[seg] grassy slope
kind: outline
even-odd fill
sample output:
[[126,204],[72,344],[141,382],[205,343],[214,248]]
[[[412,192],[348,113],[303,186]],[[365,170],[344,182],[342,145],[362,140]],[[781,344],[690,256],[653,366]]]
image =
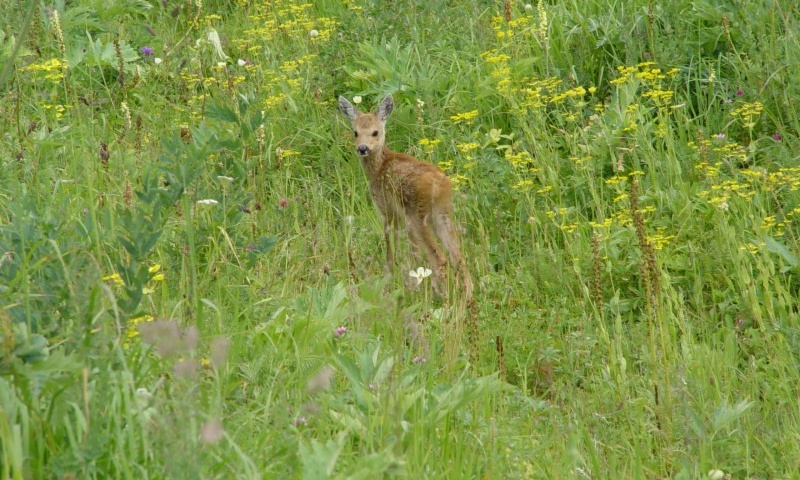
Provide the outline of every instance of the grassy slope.
[[[481,1],[321,2],[152,2],[87,0],[37,12],[0,104],[7,126],[0,140],[0,211],[2,359],[0,370],[0,478],[299,477],[407,475],[411,478],[699,478],[719,468],[735,478],[793,477],[800,458],[796,403],[798,379],[798,127],[798,6],[783,0],[745,7],[738,2],[557,2],[538,5]],[[426,288],[410,292],[403,289],[402,272],[418,266],[404,260],[396,278],[381,278],[380,220],[367,197],[365,181],[334,103],[336,95],[361,96],[369,108],[390,91],[397,101],[388,136],[391,145],[441,165],[460,188],[456,208],[478,293],[475,309],[445,305]],[[20,34],[25,5],[9,1],[0,6],[5,59]],[[219,33],[225,65],[209,37],[211,30]]]

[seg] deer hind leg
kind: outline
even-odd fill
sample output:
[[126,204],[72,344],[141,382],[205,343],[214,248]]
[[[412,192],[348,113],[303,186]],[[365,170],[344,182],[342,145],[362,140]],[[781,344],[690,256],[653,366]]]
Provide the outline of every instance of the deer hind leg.
[[447,252],[453,269],[456,271],[456,275],[462,278],[466,300],[471,300],[473,289],[472,280],[462,255],[455,226],[448,210],[433,213],[433,227],[442,244]]
[[409,213],[407,216],[407,223],[409,230],[409,237],[412,243],[417,245],[412,246],[412,250],[417,249],[421,246],[425,252],[429,262],[432,273],[434,288],[438,294],[445,296],[446,290],[443,283],[443,273],[447,260],[436,241],[430,226],[426,224],[425,218],[419,215]]
[[414,228],[411,223],[412,222],[407,221],[406,229],[409,239],[411,256],[412,256],[413,267],[425,266],[424,260],[421,254],[420,250],[424,240],[418,228]]

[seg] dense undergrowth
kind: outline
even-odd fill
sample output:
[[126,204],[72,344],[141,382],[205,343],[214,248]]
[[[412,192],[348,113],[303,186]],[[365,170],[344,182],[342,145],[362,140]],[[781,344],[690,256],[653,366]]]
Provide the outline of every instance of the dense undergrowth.
[[[682,478],[795,478],[800,459],[797,399],[800,380],[800,163],[799,159],[800,11],[794,2],[725,0],[541,2],[466,1],[121,0],[29,1],[0,2],[0,113],[0,478],[10,478]],[[382,275],[381,224],[334,100],[341,94],[370,109],[388,92],[396,102],[387,137],[390,146],[438,164],[453,180],[464,252],[477,287],[475,304],[437,298],[428,283],[409,290],[407,272],[420,266],[403,259],[392,277]]]

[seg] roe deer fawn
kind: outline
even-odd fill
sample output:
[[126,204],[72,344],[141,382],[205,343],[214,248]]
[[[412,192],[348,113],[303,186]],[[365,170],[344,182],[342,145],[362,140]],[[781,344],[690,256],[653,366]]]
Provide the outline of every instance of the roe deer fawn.
[[385,130],[386,122],[395,105],[391,93],[383,99],[375,113],[360,113],[343,95],[338,98],[339,109],[352,123],[356,149],[368,178],[370,195],[383,216],[387,259],[387,271],[392,272],[394,262],[393,248],[396,244],[398,225],[404,218],[413,255],[418,260],[420,247],[425,251],[433,274],[434,287],[443,298],[446,293],[442,283],[443,273],[447,261],[434,236],[434,232],[446,250],[453,268],[463,279],[464,294],[467,300],[471,300],[473,287],[471,278],[461,253],[456,228],[452,219],[452,185],[447,176],[435,165],[421,161],[408,154],[395,152],[385,147]]

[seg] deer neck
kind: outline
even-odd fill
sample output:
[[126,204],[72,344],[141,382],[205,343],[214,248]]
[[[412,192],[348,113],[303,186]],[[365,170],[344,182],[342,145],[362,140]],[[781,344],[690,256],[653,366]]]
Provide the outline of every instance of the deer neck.
[[383,169],[388,158],[390,157],[388,148],[384,146],[380,149],[376,149],[369,155],[362,157],[362,164],[368,176],[371,180],[375,180]]

